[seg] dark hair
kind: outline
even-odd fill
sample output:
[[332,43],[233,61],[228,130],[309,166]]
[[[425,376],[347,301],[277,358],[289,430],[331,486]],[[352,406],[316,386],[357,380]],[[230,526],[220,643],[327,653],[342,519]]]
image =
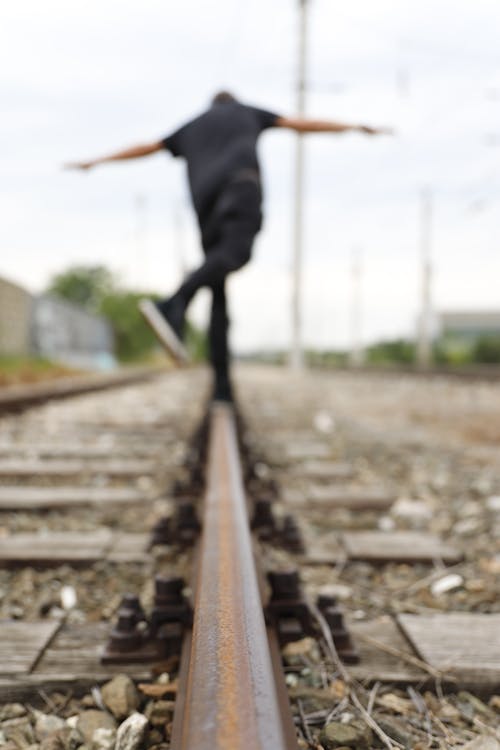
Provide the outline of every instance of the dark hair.
[[212,104],[232,102],[236,101],[234,95],[227,91],[222,90],[215,94],[212,99]]

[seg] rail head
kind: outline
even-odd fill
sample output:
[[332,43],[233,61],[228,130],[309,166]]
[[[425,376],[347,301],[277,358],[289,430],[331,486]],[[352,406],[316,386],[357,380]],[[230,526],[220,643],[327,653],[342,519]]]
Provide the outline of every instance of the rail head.
[[172,746],[176,750],[292,750],[281,720],[281,712],[259,589],[248,520],[237,442],[234,415],[230,406],[215,404],[212,409],[207,484],[205,499],[203,531],[196,581],[195,612],[190,649],[190,659],[182,699],[182,716],[174,721]]

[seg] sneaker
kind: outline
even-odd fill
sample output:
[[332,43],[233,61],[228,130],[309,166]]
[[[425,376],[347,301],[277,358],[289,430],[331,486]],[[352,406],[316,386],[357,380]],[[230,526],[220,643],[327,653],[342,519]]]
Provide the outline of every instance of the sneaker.
[[166,309],[162,310],[152,301],[148,299],[140,300],[138,307],[145,320],[151,328],[163,346],[178,364],[185,364],[189,362],[189,355],[182,341],[182,334],[184,314],[184,310],[179,308],[182,306],[172,305],[169,311],[167,302]]

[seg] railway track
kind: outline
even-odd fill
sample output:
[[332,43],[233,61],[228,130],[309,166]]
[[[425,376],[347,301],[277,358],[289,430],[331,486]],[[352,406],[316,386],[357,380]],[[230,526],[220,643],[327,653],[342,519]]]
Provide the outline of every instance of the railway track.
[[[468,462],[413,442],[410,451],[354,424],[335,419],[319,380],[283,382],[283,374],[265,370],[240,374],[245,421],[228,406],[216,405],[200,425],[206,376],[198,372],[176,373],[102,397],[98,394],[5,418],[0,427],[0,609],[4,665],[0,670],[0,734],[9,750],[21,748],[18,731],[33,732],[31,745],[47,750],[29,705],[36,703],[45,716],[56,717],[51,740],[77,744],[123,750],[125,732],[136,732],[134,747],[179,749],[363,747],[464,744],[481,734],[496,739],[498,726],[494,697],[500,680],[499,610],[495,595],[495,551],[487,549],[489,536],[461,545],[459,535],[443,533],[445,512],[452,514],[453,494],[472,472]],[[449,488],[440,475],[440,494],[451,508],[433,509],[441,524],[429,531],[429,495],[409,503],[404,495],[425,471],[434,478],[437,464],[448,471]],[[489,491],[482,494],[485,511],[496,489],[492,472]],[[463,630],[476,634],[474,645],[463,651]],[[129,679],[119,698],[109,696]],[[291,409],[290,388],[300,400]],[[93,719],[95,739],[85,723]]]
[[217,405],[212,408],[207,483],[203,514],[203,534],[195,580],[194,615],[193,629],[184,648],[184,660],[181,666],[180,693],[182,698],[174,719],[171,743],[177,749],[264,750],[271,747],[277,750],[290,750],[297,747],[290,708],[287,703],[284,676],[279,667],[279,651],[275,633],[267,633],[252,546],[233,412],[229,405]]
[[0,414],[18,413],[24,410],[50,401],[68,398],[83,394],[125,386],[158,376],[162,371],[158,368],[132,368],[116,373],[67,377],[37,384],[10,386],[0,390]]

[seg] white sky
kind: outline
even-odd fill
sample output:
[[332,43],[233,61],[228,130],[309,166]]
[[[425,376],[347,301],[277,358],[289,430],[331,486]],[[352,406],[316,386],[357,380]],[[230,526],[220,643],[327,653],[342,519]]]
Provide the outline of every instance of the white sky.
[[[223,87],[233,90],[241,99],[286,114],[294,113],[298,0],[216,0],[71,0],[3,0],[0,9],[0,273],[35,290],[42,289],[51,275],[71,264],[104,263],[121,274],[125,283],[168,294],[179,280],[182,264],[192,267],[200,260],[195,224],[189,208],[182,164],[161,153],[143,161],[103,167],[88,174],[61,172],[63,161],[96,156],[132,144],[161,137],[204,108],[213,92]],[[363,257],[363,330],[365,340],[411,334],[418,305],[419,199],[422,188],[430,186],[434,196],[433,254],[435,307],[498,308],[500,269],[497,234],[500,203],[500,8],[495,0],[352,0],[310,0],[309,115],[395,127],[398,137],[373,139],[355,135],[308,135],[304,299],[304,330],[306,345],[346,346],[350,332],[351,254],[357,248]],[[251,264],[232,278],[230,287],[234,345],[237,350],[288,345],[290,334],[290,303],[294,135],[273,130],[263,135],[260,146],[266,187],[266,221]],[[203,294],[192,311],[198,321],[205,315]]]

